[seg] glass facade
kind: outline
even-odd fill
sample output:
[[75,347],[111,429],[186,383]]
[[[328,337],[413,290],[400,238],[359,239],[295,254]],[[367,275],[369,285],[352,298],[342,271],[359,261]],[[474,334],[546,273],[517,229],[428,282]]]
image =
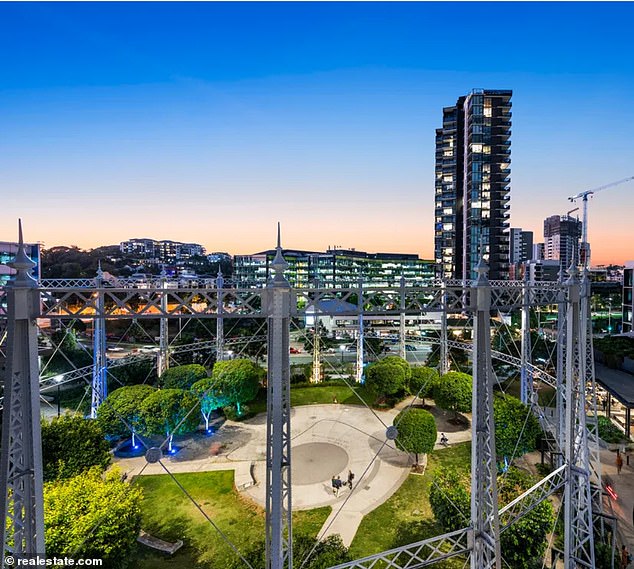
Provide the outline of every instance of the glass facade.
[[[316,285],[333,288],[344,288],[355,287],[361,278],[367,284],[377,286],[398,286],[402,274],[408,284],[422,283],[434,277],[433,261],[419,259],[417,255],[382,253],[368,253],[360,251],[334,249],[324,253],[292,250],[284,250],[283,255],[289,266],[285,274],[291,285],[297,288],[303,288]],[[263,286],[271,275],[270,266],[275,254],[275,250],[271,250],[252,255],[238,255],[234,257],[234,279]]]
[[511,91],[475,90],[469,95],[458,99],[456,106],[443,109],[443,127],[436,130],[435,233],[435,258],[438,276],[445,278],[476,278],[475,268],[482,254],[489,265],[489,279],[508,279],[510,262],[509,226],[510,208],[510,177]]

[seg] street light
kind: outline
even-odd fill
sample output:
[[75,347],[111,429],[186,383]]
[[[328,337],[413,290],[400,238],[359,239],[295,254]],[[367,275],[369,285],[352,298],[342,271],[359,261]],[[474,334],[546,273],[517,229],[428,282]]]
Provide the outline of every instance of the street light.
[[63,381],[63,376],[61,375],[57,375],[53,378],[57,385],[57,417],[59,418],[61,414],[60,395],[60,386],[62,379]]

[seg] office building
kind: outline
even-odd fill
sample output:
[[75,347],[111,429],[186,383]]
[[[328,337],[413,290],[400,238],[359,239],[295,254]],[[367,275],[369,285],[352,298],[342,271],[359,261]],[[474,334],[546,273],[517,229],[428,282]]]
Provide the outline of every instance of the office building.
[[634,332],[634,312],[633,297],[634,275],[634,261],[628,261],[625,265],[623,274],[622,311],[623,316],[622,327],[622,333],[630,333]]
[[438,277],[471,279],[476,277],[475,268],[482,254],[488,263],[490,279],[508,279],[510,259],[509,233],[511,102],[512,90],[486,90],[478,89],[458,99],[456,105],[444,108],[442,128],[436,129],[435,206],[435,259]]
[[[291,285],[297,289],[317,285],[325,287],[341,288],[356,287],[361,278],[367,286],[397,286],[402,274],[407,284],[422,283],[434,278],[434,263],[430,260],[419,259],[418,255],[412,254],[384,253],[369,253],[352,249],[329,249],[325,252],[305,251],[288,249],[283,251],[284,257],[289,266],[285,274]],[[271,275],[271,265],[276,250],[269,250],[251,255],[235,255],[234,260],[234,278],[239,281],[245,281],[255,286],[264,286]]]
[[554,215],[547,218],[544,222],[544,259],[559,261],[560,267],[567,271],[573,262],[578,264],[579,258],[579,246],[582,233],[582,223],[576,218],[566,215]]

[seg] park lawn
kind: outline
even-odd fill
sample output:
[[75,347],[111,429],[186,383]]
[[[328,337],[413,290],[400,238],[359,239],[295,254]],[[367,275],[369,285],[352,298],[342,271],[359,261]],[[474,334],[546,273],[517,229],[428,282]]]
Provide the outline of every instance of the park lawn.
[[[470,470],[470,458],[471,446],[469,442],[453,445],[448,448],[437,450],[428,455],[428,462],[424,475],[410,474],[396,493],[382,505],[368,514],[363,519],[350,548],[351,554],[356,558],[369,555],[445,533],[442,529],[436,525],[429,502],[429,493],[434,473],[441,467],[466,473]],[[441,567],[452,568],[461,568],[465,560],[455,559],[437,565]]]
[[[183,492],[169,475],[136,476],[133,483],[143,488],[142,517],[142,528],[156,537],[172,542],[182,538],[184,545],[172,558],[143,546],[138,546],[138,558],[134,566],[140,569],[184,569],[188,568],[215,569],[225,566],[227,560],[234,558],[235,554],[209,522]],[[234,487],[234,475],[233,470],[195,473],[175,474],[176,478],[210,518],[242,553],[264,537],[264,510],[238,493]],[[317,509],[292,513],[295,532],[315,536],[331,512],[330,506]]]
[[[362,399],[370,407],[375,400],[375,396],[370,393],[363,385],[354,386],[352,389],[346,385],[338,385],[310,386],[291,387],[291,406],[297,406],[319,404],[332,404],[335,396],[339,404],[352,405],[363,405]],[[255,399],[247,404],[250,411],[249,416],[266,412],[266,390],[262,388]]]

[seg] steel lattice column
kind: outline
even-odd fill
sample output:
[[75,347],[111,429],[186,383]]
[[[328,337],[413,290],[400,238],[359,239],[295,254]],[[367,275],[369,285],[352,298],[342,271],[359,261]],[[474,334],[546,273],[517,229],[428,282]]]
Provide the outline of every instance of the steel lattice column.
[[219,269],[216,280],[217,296],[217,308],[216,331],[216,361],[222,361],[224,358],[224,324],[222,315],[224,310],[223,298],[223,294],[222,290],[224,285],[224,280],[221,272]]
[[282,255],[278,226],[278,237],[277,252],[271,266],[274,272],[273,278],[267,286],[268,361],[267,394],[267,458],[266,501],[266,569],[292,569],[291,482],[290,374],[290,361],[289,357],[290,341],[291,289],[284,275],[284,271],[288,266]]
[[471,291],[472,301],[475,305],[474,326],[472,426],[471,497],[471,521],[473,528],[473,539],[471,559],[471,569],[501,569],[501,564],[497,485],[496,481],[497,471],[495,456],[495,439],[493,409],[493,375],[491,357],[490,313],[491,307],[491,289],[487,276],[488,268],[482,259],[476,268],[478,276]]
[[321,382],[321,369],[320,346],[320,341],[319,318],[317,314],[317,308],[315,308],[314,323],[313,350],[313,363],[312,376],[311,380],[313,383],[317,383]]
[[400,303],[399,326],[399,355],[402,359],[406,359],[406,341],[405,318],[405,280],[403,276],[401,276],[400,281]]
[[584,370],[585,348],[582,344],[580,317],[580,288],[577,269],[573,266],[569,271],[566,321],[567,325],[566,372],[566,404],[565,415],[567,436],[565,450],[567,472],[564,499],[565,544],[564,551],[564,565],[566,569],[575,569],[579,567],[594,568],[594,557],[592,507],[589,474],[589,465],[585,402],[585,381]]
[[[559,295],[557,325],[557,359],[556,378],[557,382],[556,389],[556,398],[557,438],[560,448],[564,449],[566,445],[565,398],[566,349],[567,342],[566,339],[567,330],[566,319],[566,294],[563,290]],[[562,267],[559,276],[559,282],[563,285],[565,278],[565,273]]]
[[582,277],[580,297],[580,327],[581,361],[583,368],[582,377],[586,388],[590,387],[590,411],[587,415],[588,446],[590,466],[596,478],[593,490],[593,507],[595,512],[603,512],[602,491],[602,473],[600,457],[600,449],[598,431],[598,416],[594,359],[592,333],[591,302],[591,285],[588,270],[584,269]]
[[[168,319],[165,317],[161,317],[159,323],[159,351],[157,355],[157,371],[159,378],[169,367],[169,336]],[[163,314],[167,314],[167,294],[165,294],[165,289],[167,289],[167,284],[166,273],[163,267],[161,275],[160,287],[162,290],[160,301],[161,301],[161,310]]]
[[526,271],[524,279],[522,295],[521,324],[521,364],[520,368],[521,386],[521,399],[524,404],[533,405],[533,399],[534,387],[532,374],[528,366],[531,362],[531,341],[530,318],[530,287],[528,271]]
[[12,265],[18,272],[6,286],[8,318],[7,354],[1,455],[0,460],[0,484],[2,488],[2,499],[0,503],[0,518],[2,522],[2,557],[1,566],[5,567],[5,551],[17,559],[30,558],[37,554],[44,556],[43,474],[41,440],[39,390],[39,374],[36,318],[39,313],[39,295],[36,282],[29,274],[35,264],[26,256],[20,224],[18,253]]
[[448,326],[448,317],[447,308],[448,300],[446,288],[446,282],[443,280],[441,284],[442,301],[441,326],[440,334],[439,363],[439,373],[441,376],[449,372],[450,368],[449,356],[448,335],[447,324]]
[[356,363],[355,370],[357,383],[363,383],[364,363],[364,324],[363,311],[364,307],[363,288],[363,283],[361,277],[359,280],[358,305],[358,333],[357,344]]
[[93,321],[93,363],[92,386],[91,409],[90,416],[93,420],[97,418],[97,411],[107,396],[107,367],[106,336],[104,310],[103,281],[103,274],[100,264],[95,281],[96,290],[95,317]]

